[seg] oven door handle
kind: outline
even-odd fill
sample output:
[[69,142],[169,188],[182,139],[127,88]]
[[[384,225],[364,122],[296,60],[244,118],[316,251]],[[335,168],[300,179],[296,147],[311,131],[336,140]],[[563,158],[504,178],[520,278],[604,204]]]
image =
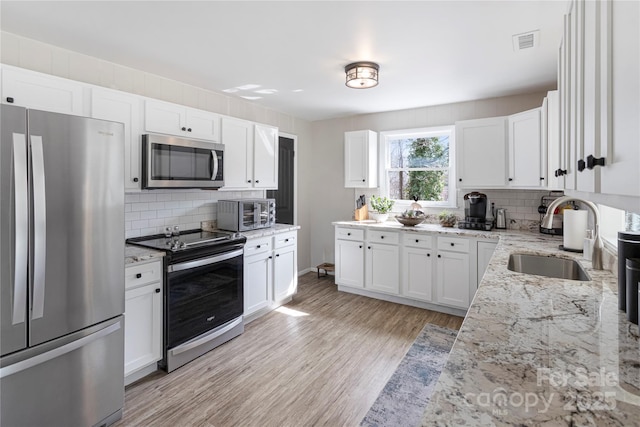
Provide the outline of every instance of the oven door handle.
[[210,341],[220,336],[239,325],[243,320],[242,316],[218,328],[213,330],[206,334],[189,341],[170,350],[172,356],[175,356],[197,347]]
[[226,253],[212,257],[170,265],[166,268],[168,273],[176,272],[212,264],[220,262],[243,255],[243,249],[239,249],[231,252]]

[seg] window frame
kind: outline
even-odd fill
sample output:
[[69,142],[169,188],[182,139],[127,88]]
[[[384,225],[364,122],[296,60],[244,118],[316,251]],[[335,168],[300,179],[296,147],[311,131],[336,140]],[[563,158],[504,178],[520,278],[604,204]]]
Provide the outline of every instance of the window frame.
[[[428,137],[445,134],[449,134],[449,157],[448,178],[449,200],[445,202],[441,202],[420,200],[418,202],[425,208],[457,208],[456,163],[455,125],[450,125],[446,126],[440,126],[389,131],[380,132],[379,143],[379,154],[380,195],[389,197],[388,178],[388,170],[429,170],[429,168],[390,168],[390,150],[388,149],[389,141],[401,138],[407,138]],[[401,211],[409,209],[414,200],[405,200],[393,199],[395,202],[394,207],[394,211]]]

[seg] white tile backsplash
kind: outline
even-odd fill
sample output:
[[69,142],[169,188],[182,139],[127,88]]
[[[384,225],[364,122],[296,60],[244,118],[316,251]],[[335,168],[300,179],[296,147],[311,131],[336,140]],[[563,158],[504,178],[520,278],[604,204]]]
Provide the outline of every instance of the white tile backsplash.
[[254,198],[266,197],[264,190],[234,192],[203,190],[150,190],[137,193],[130,193],[125,195],[125,232],[127,238],[163,233],[166,226],[178,226],[181,230],[198,229],[201,221],[211,221],[217,219],[217,201],[225,199]]

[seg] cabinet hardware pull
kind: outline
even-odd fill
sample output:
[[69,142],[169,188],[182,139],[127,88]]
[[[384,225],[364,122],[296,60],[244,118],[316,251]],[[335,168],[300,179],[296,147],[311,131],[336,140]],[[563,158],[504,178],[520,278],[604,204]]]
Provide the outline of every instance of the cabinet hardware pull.
[[261,245],[257,245],[256,248],[259,249],[261,248]]
[[577,167],[578,171],[581,172],[585,170],[586,164],[584,160],[583,159],[579,159],[577,163],[578,166]]
[[273,257],[271,256],[269,256],[268,259],[273,259]]
[[359,248],[362,248],[364,246],[360,245],[359,244]]
[[449,244],[453,247],[454,245],[455,247],[455,243],[452,242],[452,243]]
[[288,237],[286,240],[285,238],[285,242],[288,242],[289,241]]
[[441,258],[441,255],[439,254],[436,256],[439,258]]
[[142,277],[142,274],[141,273],[137,273],[136,275],[136,279],[137,277],[138,279]]
[[261,182],[259,180],[255,180],[256,184],[257,183]]
[[384,236],[379,237],[382,239],[384,239]]
[[14,103],[14,98],[12,97],[7,97],[6,100],[9,103]]
[[188,132],[192,132],[192,129],[190,128],[187,129]]
[[182,127],[181,129],[182,131],[186,131],[186,127]]
[[596,159],[593,155],[589,155],[587,158],[587,168],[591,170],[592,169],[596,166],[600,166],[604,167],[605,165],[605,157],[597,158]]
[[350,236],[351,234],[352,233],[348,232],[347,235]]
[[540,177],[540,179],[541,181],[545,179],[544,177]]
[[415,242],[418,243],[419,243],[419,239],[416,239]]
[[430,257],[431,254],[429,253],[427,253],[427,257]]
[[280,255],[281,254],[276,254],[276,257],[279,257]]
[[461,179],[460,177],[459,182],[462,182],[462,178]]
[[160,291],[160,288],[156,288],[155,291],[156,293],[160,293],[161,289]]
[[363,178],[362,182],[366,182],[365,178],[364,180]]
[[511,181],[509,182],[513,181],[513,178],[508,178],[508,181]]
[[554,171],[554,175],[557,177],[560,177],[567,174],[567,170],[565,170],[558,168],[560,169],[558,169]]
[[247,180],[248,183],[251,183],[251,180]]
[[371,246],[366,247],[369,249],[371,249]]
[[140,180],[136,177],[134,177],[133,180],[133,182],[137,182],[136,183]]

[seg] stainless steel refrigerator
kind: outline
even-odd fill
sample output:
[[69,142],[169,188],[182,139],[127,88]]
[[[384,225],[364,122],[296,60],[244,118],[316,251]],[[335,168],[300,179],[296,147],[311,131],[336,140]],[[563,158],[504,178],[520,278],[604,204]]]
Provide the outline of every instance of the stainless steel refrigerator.
[[121,418],[124,399],[124,205],[124,141],[123,124],[1,105],[0,186],[0,269],[1,289],[0,312],[0,423],[4,426],[80,426],[107,425]]

